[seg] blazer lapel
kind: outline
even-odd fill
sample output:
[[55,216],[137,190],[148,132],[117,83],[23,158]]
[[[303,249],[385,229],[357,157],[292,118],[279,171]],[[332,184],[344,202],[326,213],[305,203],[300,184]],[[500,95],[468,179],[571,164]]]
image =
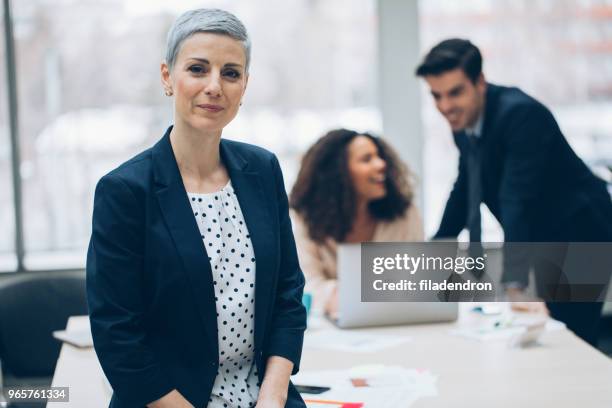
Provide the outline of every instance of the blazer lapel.
[[275,262],[277,253],[280,249],[276,245],[277,240],[275,236],[273,227],[274,223],[272,216],[269,202],[271,198],[266,196],[262,186],[262,180],[259,172],[250,170],[247,162],[235,152],[230,143],[222,139],[220,148],[221,156],[229,174],[248,228],[255,255],[256,263],[255,302],[255,349],[261,349],[263,338],[267,324],[275,280],[276,267]]
[[486,91],[483,123],[481,133],[481,139],[484,145],[493,137],[489,135],[491,131],[496,113],[496,109],[498,105],[499,88],[495,85],[487,83],[487,87]]
[[488,203],[488,193],[492,191],[489,187],[493,172],[490,170],[502,164],[499,159],[503,145],[500,141],[498,136],[493,132],[496,110],[498,103],[499,88],[493,84],[487,83],[486,97],[485,102],[483,124],[480,137],[480,151],[482,194],[482,198]]
[[169,139],[170,127],[162,139],[153,148],[153,155],[155,188],[160,208],[175,246],[183,263],[184,270],[192,287],[196,305],[199,311],[211,344],[214,348],[213,356],[218,354],[218,347],[216,309],[211,266],[185,190]]

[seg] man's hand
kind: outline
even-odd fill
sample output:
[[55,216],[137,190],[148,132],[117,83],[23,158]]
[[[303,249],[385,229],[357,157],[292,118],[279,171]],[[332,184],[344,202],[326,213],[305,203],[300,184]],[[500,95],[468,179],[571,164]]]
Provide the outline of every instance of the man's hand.
[[530,297],[525,293],[523,289],[515,288],[509,288],[505,290],[508,299],[511,303],[511,307],[513,311],[522,312],[550,315],[547,308],[545,303],[540,300],[535,299]]

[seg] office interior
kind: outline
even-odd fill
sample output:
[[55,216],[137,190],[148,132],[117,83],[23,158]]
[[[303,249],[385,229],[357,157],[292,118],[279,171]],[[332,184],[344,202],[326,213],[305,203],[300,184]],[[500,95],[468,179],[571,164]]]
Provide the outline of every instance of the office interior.
[[[85,315],[84,270],[95,184],[101,176],[159,139],[172,119],[172,108],[160,85],[159,72],[168,27],[181,12],[194,7],[220,7],[238,15],[248,28],[253,44],[251,76],[241,112],[223,134],[227,138],[257,144],[278,154],[288,191],[294,183],[304,151],[328,130],[343,127],[380,135],[390,142],[414,175],[417,204],[424,218],[426,238],[435,232],[456,173],[458,155],[446,122],[436,110],[428,91],[414,71],[425,51],[440,40],[451,37],[468,38],[483,51],[486,80],[499,84],[518,86],[549,106],[575,152],[612,188],[612,3],[608,0],[519,1],[513,0],[475,0],[458,2],[450,0],[309,0],[281,1],[212,0],[175,2],[134,0],[3,0],[0,33],[0,220],[0,333],[0,354],[6,384],[52,385],[62,344],[51,336],[51,331],[65,329],[69,316]],[[604,306],[598,350],[579,344],[589,356],[597,351],[597,370],[610,375],[612,351],[612,302]],[[483,206],[483,242],[503,242],[503,230]],[[463,398],[460,387],[439,387],[436,396],[421,400],[415,406],[438,406],[437,398]],[[20,367],[7,368],[7,354],[14,353],[30,354]],[[427,326],[403,327],[399,333],[417,339],[429,330]],[[535,388],[526,392],[525,401],[540,401],[532,406],[548,406]],[[488,366],[478,365],[466,370],[470,375],[486,376]],[[611,389],[594,399],[594,406],[612,400]],[[378,363],[374,356],[351,354],[369,365]],[[338,368],[348,368],[352,365],[335,356]],[[434,326],[430,330],[444,337],[448,332]],[[512,364],[513,359],[502,359],[500,364]],[[314,353],[320,360],[331,355]],[[575,369],[589,371],[589,364]],[[23,316],[37,316],[28,322]]]

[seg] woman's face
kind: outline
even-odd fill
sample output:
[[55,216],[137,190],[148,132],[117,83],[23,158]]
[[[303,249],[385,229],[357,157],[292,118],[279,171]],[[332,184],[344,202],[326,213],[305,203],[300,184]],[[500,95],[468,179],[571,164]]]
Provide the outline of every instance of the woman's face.
[[348,167],[354,190],[358,198],[363,200],[370,201],[382,198],[386,195],[386,189],[385,185],[386,177],[386,163],[380,156],[377,147],[369,137],[360,135],[355,137],[349,144],[347,148],[348,156]]
[[208,132],[220,132],[236,115],[246,88],[248,77],[246,70],[246,56],[242,44],[229,36],[211,33],[196,33],[184,41],[178,53],[173,67],[170,72],[166,63],[162,63],[162,82],[166,91],[171,91],[175,99],[175,121],[197,130]]

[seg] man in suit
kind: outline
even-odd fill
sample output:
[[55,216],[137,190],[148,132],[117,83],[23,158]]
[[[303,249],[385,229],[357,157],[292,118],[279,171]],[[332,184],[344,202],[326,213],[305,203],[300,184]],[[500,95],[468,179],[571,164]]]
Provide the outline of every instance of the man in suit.
[[[460,154],[458,176],[448,200],[436,238],[456,237],[465,227],[469,228],[470,242],[480,242],[481,228],[480,203],[485,203],[502,226],[506,242],[612,242],[612,204],[604,182],[593,174],[570,147],[549,110],[542,104],[517,88],[498,86],[486,82],[482,69],[482,59],[479,49],[469,41],[461,39],[448,39],[433,47],[416,70],[416,75],[424,78],[429,87],[437,108],[449,123]],[[595,345],[602,302],[548,302],[545,307],[543,303],[531,303],[531,310],[549,311],[552,316],[565,322],[567,326],[588,342]],[[528,284],[530,258],[520,251],[505,251],[502,282],[510,300],[526,299],[523,293]],[[598,276],[602,284],[609,282],[609,276]],[[536,281],[546,273],[536,269]]]

